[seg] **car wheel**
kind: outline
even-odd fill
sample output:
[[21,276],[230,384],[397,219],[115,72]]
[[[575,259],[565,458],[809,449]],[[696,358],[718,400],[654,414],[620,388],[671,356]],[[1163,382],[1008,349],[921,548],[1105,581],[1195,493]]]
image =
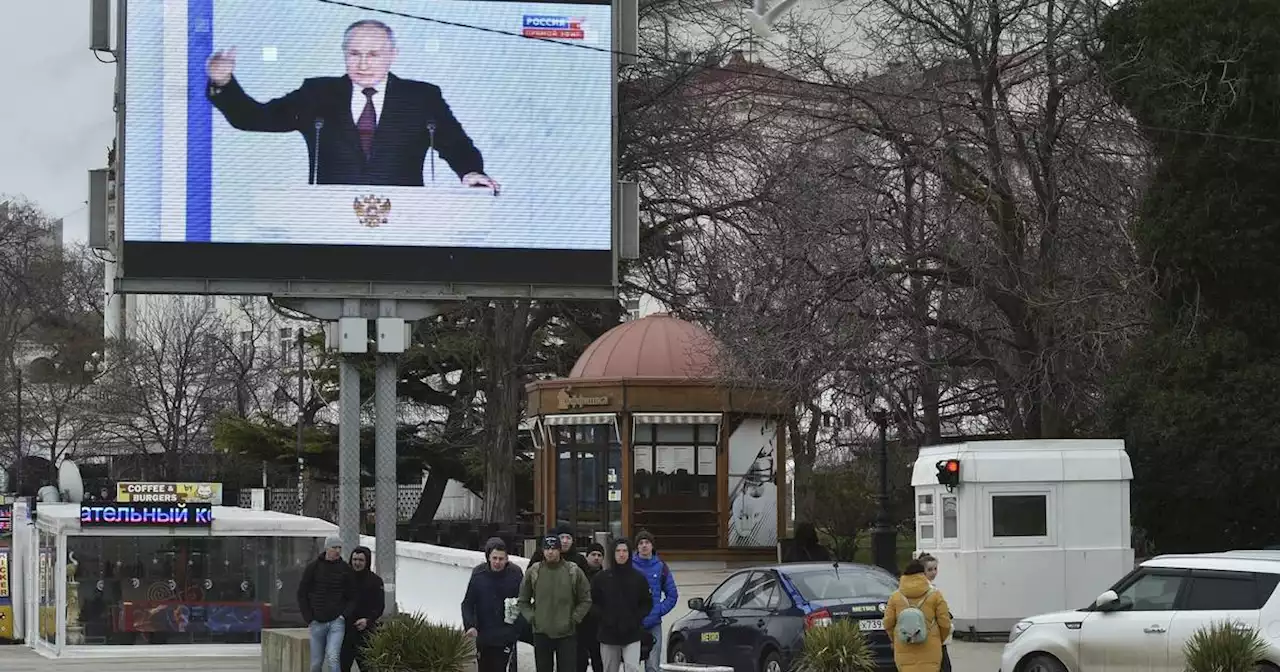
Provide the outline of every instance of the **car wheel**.
[[783,672],[783,670],[779,654],[776,652],[768,652],[761,660],[759,668],[761,672]]
[[667,651],[667,663],[684,664],[691,662],[688,658],[682,641],[675,641],[670,644]]
[[1057,659],[1051,655],[1041,654],[1032,657],[1026,660],[1020,667],[1020,672],[1067,672],[1065,666]]

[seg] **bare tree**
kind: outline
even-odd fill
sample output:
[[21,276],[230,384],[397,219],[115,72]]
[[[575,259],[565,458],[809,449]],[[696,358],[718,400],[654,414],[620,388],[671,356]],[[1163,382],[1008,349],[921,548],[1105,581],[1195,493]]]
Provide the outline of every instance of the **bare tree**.
[[93,423],[93,416],[82,408],[82,399],[100,360],[102,347],[102,318],[101,264],[87,248],[64,246],[52,221],[29,202],[14,200],[0,204],[0,400],[0,443],[13,460],[33,454],[56,459],[74,450]]
[[882,61],[883,74],[866,81],[824,70],[831,84],[847,94],[853,113],[850,128],[873,142],[858,143],[842,173],[855,187],[876,195],[880,205],[867,210],[877,244],[855,262],[878,280],[877,309],[859,314],[882,328],[876,394],[894,402],[893,386],[914,388],[923,407],[925,440],[937,440],[948,418],[986,418],[968,429],[1003,431],[1018,437],[1067,436],[1092,430],[1102,383],[1115,356],[1142,327],[1142,275],[1128,231],[1145,178],[1146,150],[1117,106],[1106,96],[1092,53],[1104,4],[1095,0],[1002,0],[928,3],[915,0],[867,0],[858,14]]
[[214,306],[214,302],[203,297],[146,297],[137,313],[131,316],[128,341],[113,344],[115,361],[103,398],[104,433],[137,453],[163,454],[168,478],[180,477],[182,455],[210,450],[212,423],[218,414],[235,406],[238,379],[231,324]]

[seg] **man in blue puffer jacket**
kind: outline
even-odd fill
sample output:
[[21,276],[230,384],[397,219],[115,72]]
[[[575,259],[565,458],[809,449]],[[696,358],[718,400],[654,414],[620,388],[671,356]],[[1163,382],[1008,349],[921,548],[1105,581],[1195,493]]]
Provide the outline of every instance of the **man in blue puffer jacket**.
[[477,672],[504,672],[516,669],[515,652],[523,622],[513,618],[508,622],[505,600],[517,598],[524,573],[516,566],[510,563],[504,542],[496,537],[488,540],[485,545],[486,563],[476,567],[469,582],[461,607],[463,623],[468,636],[475,637],[478,656]]
[[643,575],[649,586],[652,597],[653,606],[648,616],[644,619],[643,626],[654,641],[652,648],[645,661],[645,672],[658,672],[662,663],[663,639],[662,619],[675,608],[678,598],[677,587],[672,574],[667,566],[656,554],[653,535],[646,531],[641,531],[636,536],[636,545],[637,555],[632,561],[632,566]]

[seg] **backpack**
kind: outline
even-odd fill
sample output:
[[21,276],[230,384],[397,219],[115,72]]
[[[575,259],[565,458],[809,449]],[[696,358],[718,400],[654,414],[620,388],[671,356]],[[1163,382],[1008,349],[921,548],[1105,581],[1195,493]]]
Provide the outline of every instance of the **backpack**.
[[896,640],[909,644],[923,644],[928,640],[929,630],[929,624],[925,615],[921,608],[935,590],[931,587],[928,592],[914,604],[903,595],[903,600],[907,603],[906,607],[899,612],[895,628]]

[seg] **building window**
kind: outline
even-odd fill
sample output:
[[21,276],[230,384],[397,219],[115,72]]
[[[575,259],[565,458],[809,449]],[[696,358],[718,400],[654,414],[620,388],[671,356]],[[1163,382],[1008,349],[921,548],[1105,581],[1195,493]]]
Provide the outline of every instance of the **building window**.
[[942,512],[942,538],[945,540],[953,540],[958,539],[958,514],[956,497],[952,496],[944,496],[941,498]]
[[992,523],[992,532],[994,537],[1048,537],[1048,517],[1047,494],[1027,495],[1010,495],[993,495],[991,499]]
[[681,495],[714,501],[716,491],[718,426],[714,424],[644,424],[636,424],[633,447],[634,497],[645,499],[658,496]]
[[627,299],[625,304],[628,320],[635,320],[640,318],[640,301],[636,299]]
[[932,541],[934,537],[934,523],[921,523],[919,526],[919,533],[918,535],[921,541]]

